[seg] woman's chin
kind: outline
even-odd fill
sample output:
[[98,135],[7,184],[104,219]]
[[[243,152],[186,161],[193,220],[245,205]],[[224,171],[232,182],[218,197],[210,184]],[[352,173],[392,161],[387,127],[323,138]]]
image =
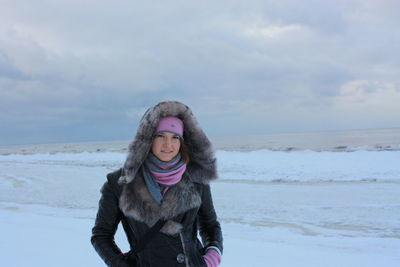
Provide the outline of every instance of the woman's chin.
[[162,161],[167,162],[173,159],[176,155],[177,154],[171,153],[161,153],[155,156],[157,157],[157,158]]

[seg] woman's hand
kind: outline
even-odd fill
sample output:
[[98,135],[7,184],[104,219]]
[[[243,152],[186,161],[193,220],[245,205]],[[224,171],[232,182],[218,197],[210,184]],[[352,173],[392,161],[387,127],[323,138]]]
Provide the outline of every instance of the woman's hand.
[[220,264],[221,260],[221,256],[218,251],[212,248],[211,248],[207,250],[207,251],[203,257],[207,265],[207,267],[216,267]]

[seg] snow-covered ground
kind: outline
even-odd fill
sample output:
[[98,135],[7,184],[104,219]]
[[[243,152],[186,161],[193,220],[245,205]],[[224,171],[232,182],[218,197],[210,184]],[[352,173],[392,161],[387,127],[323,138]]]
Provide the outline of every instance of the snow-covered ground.
[[[222,267],[263,266],[399,266],[400,255],[400,151],[360,151],[349,152],[277,151],[262,150],[249,152],[217,151],[220,179],[212,184],[214,202],[223,228],[225,248]],[[77,153],[35,154],[29,155],[0,155],[0,248],[1,266],[100,266],[104,265],[90,244],[90,236],[100,195],[99,191],[107,173],[121,166],[125,158],[125,153],[111,152],[89,153]],[[118,231],[116,238],[122,250],[129,250],[123,231]]]

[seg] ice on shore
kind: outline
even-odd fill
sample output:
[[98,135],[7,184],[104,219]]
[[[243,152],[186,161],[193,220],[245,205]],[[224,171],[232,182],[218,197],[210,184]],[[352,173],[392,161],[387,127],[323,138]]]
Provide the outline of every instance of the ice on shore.
[[[265,266],[372,266],[397,266],[400,261],[400,170],[399,165],[400,151],[359,151],[351,152],[277,151],[262,150],[249,152],[217,151],[220,179],[212,184],[213,196],[218,215],[223,227],[225,250],[222,267]],[[35,154],[27,155],[0,155],[0,234],[3,240],[0,244],[0,253],[4,266],[104,266],[90,244],[90,232],[95,217],[100,187],[105,182],[105,174],[120,167],[125,159],[125,153],[115,152],[103,152],[93,153],[78,153]],[[128,250],[127,240],[119,230],[116,239],[123,250]]]

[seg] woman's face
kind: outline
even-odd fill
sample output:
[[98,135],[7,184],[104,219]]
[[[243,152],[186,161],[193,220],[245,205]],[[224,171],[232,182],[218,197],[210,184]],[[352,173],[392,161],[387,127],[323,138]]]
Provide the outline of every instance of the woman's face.
[[173,133],[165,132],[161,133],[159,133],[155,135],[152,143],[152,149],[151,147],[152,152],[159,160],[167,162],[174,158],[179,152],[181,144],[181,141],[179,136]]

